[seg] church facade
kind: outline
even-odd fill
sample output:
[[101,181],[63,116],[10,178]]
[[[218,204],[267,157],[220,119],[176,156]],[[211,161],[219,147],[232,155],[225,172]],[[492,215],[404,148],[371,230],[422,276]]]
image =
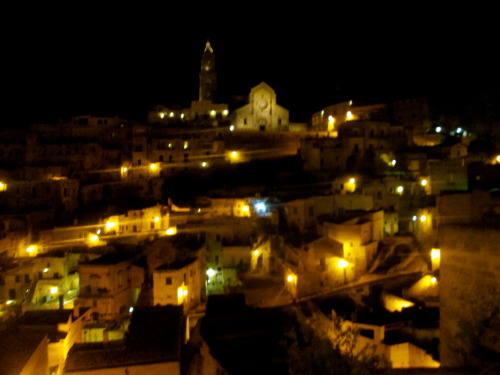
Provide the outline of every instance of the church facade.
[[248,104],[235,110],[234,115],[234,125],[237,130],[264,131],[273,131],[288,130],[289,122],[289,111],[277,104],[275,91],[266,83],[262,82],[251,89]]

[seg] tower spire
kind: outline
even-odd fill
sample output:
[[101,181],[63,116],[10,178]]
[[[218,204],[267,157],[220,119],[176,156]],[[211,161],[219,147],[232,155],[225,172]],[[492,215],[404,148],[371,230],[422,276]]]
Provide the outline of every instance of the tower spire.
[[200,78],[199,97],[199,101],[206,100],[215,101],[216,89],[217,77],[217,73],[215,69],[215,58],[214,51],[208,39],[201,59],[201,68],[199,78]]

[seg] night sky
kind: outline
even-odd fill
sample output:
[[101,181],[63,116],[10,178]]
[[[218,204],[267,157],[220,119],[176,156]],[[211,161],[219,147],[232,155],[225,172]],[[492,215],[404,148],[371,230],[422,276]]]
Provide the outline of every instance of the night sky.
[[305,121],[314,112],[327,105],[344,100],[385,100],[427,96],[441,103],[459,103],[500,87],[498,31],[492,18],[495,13],[488,10],[420,8],[413,9],[334,5],[330,8],[273,9],[268,3],[249,3],[241,9],[234,8],[175,8],[168,4],[113,8],[83,6],[19,8],[5,13],[3,88],[5,115],[2,124],[3,128],[85,114],[117,114],[139,120],[143,119],[148,108],[158,104],[187,107],[198,98],[198,73],[205,42],[209,38],[216,54],[219,102],[229,103],[231,109],[240,104],[252,87],[264,80],[275,89],[279,104],[290,110],[291,121]]

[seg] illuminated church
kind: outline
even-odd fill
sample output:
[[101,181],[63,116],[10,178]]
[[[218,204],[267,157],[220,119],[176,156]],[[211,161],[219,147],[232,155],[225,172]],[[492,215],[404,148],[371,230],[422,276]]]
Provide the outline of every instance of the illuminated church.
[[277,104],[275,91],[265,82],[262,82],[251,89],[248,104],[235,110],[234,117],[234,123],[236,130],[269,131],[275,131],[288,130],[289,124],[289,111]]

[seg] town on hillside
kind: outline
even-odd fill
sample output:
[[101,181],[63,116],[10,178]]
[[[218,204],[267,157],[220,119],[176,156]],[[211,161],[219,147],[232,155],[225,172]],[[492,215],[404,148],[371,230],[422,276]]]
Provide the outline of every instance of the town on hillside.
[[217,102],[217,73],[214,47],[209,42],[202,48],[198,98],[185,108],[162,103],[150,108],[143,123],[116,116],[81,114],[57,123],[34,123],[27,129],[0,130],[0,375],[175,374],[447,374],[498,373],[500,367],[500,139],[498,131],[482,132],[490,123],[473,123],[436,111],[425,97],[386,102],[358,102],[353,98],[317,109],[306,123],[290,122],[289,110],[279,105],[279,89],[262,82],[248,89],[247,103],[239,107]]

